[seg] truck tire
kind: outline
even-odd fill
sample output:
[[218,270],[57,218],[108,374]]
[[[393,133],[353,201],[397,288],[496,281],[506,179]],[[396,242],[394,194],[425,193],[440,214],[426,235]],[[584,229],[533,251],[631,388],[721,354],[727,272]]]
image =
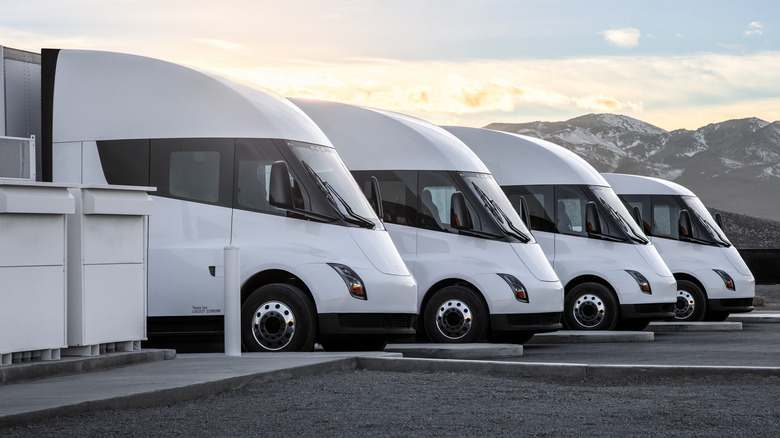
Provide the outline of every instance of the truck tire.
[[619,319],[619,308],[617,299],[607,287],[599,283],[589,282],[575,286],[565,297],[563,319],[567,328],[571,330],[613,330],[616,326]]
[[314,305],[308,297],[298,288],[287,284],[276,283],[263,286],[253,292],[242,306],[241,321],[242,342],[245,350],[252,352],[304,352],[313,350],[317,332]]
[[488,321],[488,314],[481,300],[474,291],[469,288],[458,285],[451,285],[443,288],[436,292],[428,302],[423,314],[423,323],[427,334],[431,341],[437,343],[469,343],[481,341],[487,333]]
[[699,286],[692,282],[687,280],[677,280],[677,301],[675,304],[675,321],[702,321],[707,313],[707,309],[706,296],[703,290]]

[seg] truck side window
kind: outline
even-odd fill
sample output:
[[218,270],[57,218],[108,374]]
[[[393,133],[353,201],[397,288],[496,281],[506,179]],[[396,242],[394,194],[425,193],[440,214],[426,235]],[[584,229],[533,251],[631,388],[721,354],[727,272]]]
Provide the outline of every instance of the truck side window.
[[633,217],[633,211],[634,207],[638,207],[642,217],[642,224],[639,224],[642,228],[645,234],[649,236],[653,234],[651,224],[652,220],[651,207],[651,197],[648,195],[624,195],[619,196]]
[[530,229],[534,231],[555,232],[555,225],[553,220],[554,214],[554,195],[553,186],[505,186],[503,189],[514,208],[520,215],[521,209],[521,202],[520,197],[524,198],[528,207],[530,216]]
[[383,215],[383,221],[394,224],[412,226],[416,226],[418,213],[417,208],[417,171],[353,171],[352,174],[366,198],[370,198],[371,176],[377,177],[379,184],[382,199]]
[[[457,233],[455,229],[450,225],[450,215],[451,197],[453,193],[460,190],[450,174],[445,171],[420,171],[418,186],[419,199],[418,208],[418,228]],[[482,230],[481,219],[467,199],[466,202],[473,226],[475,230]]]
[[[234,204],[236,208],[285,216],[286,212],[270,205],[269,200],[269,193],[270,171],[273,163],[284,159],[281,153],[271,140],[253,139],[238,139],[236,143],[235,196]],[[296,207],[304,209],[306,204],[300,185],[291,175],[293,190],[293,200]]]
[[152,139],[151,144],[150,177],[152,185],[157,187],[156,195],[222,206],[232,206],[233,164],[234,139]]
[[678,223],[681,209],[678,203],[673,196],[662,196],[652,196],[653,208],[652,234],[655,236],[665,237],[675,239],[679,239],[679,234]]
[[587,232],[585,228],[585,209],[589,200],[585,195],[580,187],[576,186],[555,186],[556,208],[555,207],[556,228],[559,233],[563,234],[583,236],[587,236]]

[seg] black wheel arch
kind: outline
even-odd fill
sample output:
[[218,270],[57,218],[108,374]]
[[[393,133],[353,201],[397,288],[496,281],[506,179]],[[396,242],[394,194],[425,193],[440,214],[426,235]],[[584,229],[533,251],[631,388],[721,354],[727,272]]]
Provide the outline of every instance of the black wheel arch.
[[253,292],[261,287],[269,284],[278,283],[287,284],[296,287],[305,293],[313,306],[316,317],[317,311],[316,302],[311,291],[307,286],[300,278],[285,270],[272,269],[259,272],[250,277],[241,287],[241,306]]
[[683,273],[674,273],[675,280],[684,280],[693,283],[701,289],[705,296],[705,299],[709,299],[708,295],[707,290],[699,280],[695,277],[689,274]]
[[594,275],[582,275],[571,280],[565,285],[564,290],[564,296],[568,295],[574,288],[582,284],[587,283],[597,283],[602,285],[609,289],[613,296],[617,301],[619,306],[620,303],[619,298],[614,288],[608,281],[601,277]]

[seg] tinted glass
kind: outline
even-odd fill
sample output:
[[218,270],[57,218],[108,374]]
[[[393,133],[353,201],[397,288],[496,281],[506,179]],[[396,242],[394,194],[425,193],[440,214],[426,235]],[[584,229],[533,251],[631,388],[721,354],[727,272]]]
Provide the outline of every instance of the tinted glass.
[[611,187],[595,186],[590,186],[589,189],[603,208],[599,210],[599,215],[608,217],[610,220],[606,221],[601,217],[602,232],[617,238],[623,238],[627,237],[639,243],[649,243],[647,238],[637,222],[633,218],[617,195]]
[[633,212],[635,207],[639,209],[641,216],[642,222],[641,226],[643,231],[646,235],[652,235],[651,226],[652,219],[651,208],[651,197],[648,195],[621,195],[620,197],[626,207],[633,218]]
[[516,210],[519,214],[521,210],[521,198],[524,198],[529,210],[531,230],[535,230],[549,232],[555,232],[555,224],[553,220],[555,203],[553,186],[512,186],[510,187],[502,187],[515,211]]
[[518,238],[532,242],[533,238],[530,232],[520,217],[515,209],[510,203],[505,194],[491,174],[479,173],[470,173],[464,172],[459,174],[463,179],[469,189],[473,191],[475,198],[483,204],[496,222],[507,234],[519,234]]
[[158,189],[157,195],[231,207],[232,201],[234,139],[155,139],[150,142],[151,152],[150,157],[151,166],[150,183]]
[[98,141],[97,146],[102,168],[108,184],[118,185],[149,186],[150,182],[149,170],[150,144],[149,140],[120,140]]
[[578,186],[555,186],[556,206],[555,216],[556,218],[556,228],[559,233],[572,235],[587,236],[585,225],[585,209],[589,200],[583,190]]
[[712,216],[702,202],[695,196],[682,196],[681,199],[691,213],[691,220],[695,223],[694,230],[694,237],[704,240],[721,244],[727,246],[731,245],[723,232],[713,219]]
[[383,227],[370,205],[334,148],[306,143],[289,141],[285,143],[291,150],[312,180],[322,191],[325,196],[344,217],[372,222],[375,228],[382,229]]
[[417,171],[356,171],[352,174],[366,197],[371,198],[371,176],[375,176],[378,181],[382,199],[383,219],[387,223],[412,226],[417,226],[417,207],[418,203],[417,190]]
[[[271,166],[274,162],[284,160],[283,156],[271,140],[244,139],[238,139],[236,145],[236,195],[235,204],[236,208],[263,212],[281,215],[285,215],[286,211],[269,205],[269,187]],[[306,209],[309,204],[308,197],[302,189],[300,184],[291,175],[293,190],[293,197],[295,208]]]
[[652,235],[657,236],[675,239],[679,239],[679,231],[678,226],[681,208],[674,196],[662,196],[652,196],[653,210]]

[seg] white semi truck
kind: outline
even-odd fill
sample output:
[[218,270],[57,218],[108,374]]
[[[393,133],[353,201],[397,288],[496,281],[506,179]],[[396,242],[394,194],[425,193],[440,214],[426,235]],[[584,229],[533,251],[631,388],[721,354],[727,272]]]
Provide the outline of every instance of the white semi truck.
[[364,191],[368,194],[372,179],[376,178],[381,189],[384,222],[402,257],[418,281],[419,329],[435,342],[474,342],[485,338],[522,344],[536,333],[558,330],[563,306],[563,288],[539,245],[510,204],[486,166],[462,142],[437,126],[416,118],[392,112],[331,102],[291,99],[325,132]]
[[504,132],[476,128],[444,127],[465,143],[485,162],[514,207],[529,220],[531,229],[565,287],[564,321],[569,329],[582,330],[643,329],[652,320],[672,318],[676,294],[675,279],[653,245],[638,226],[607,182],[593,167],[574,153],[547,141]]
[[675,308],[675,318],[684,321],[723,320],[731,313],[742,313],[754,310],[752,303],[755,293],[755,279],[737,250],[729,241],[721,227],[694,193],[679,184],[657,178],[633,175],[604,173],[604,177],[628,208],[635,212],[635,217],[677,279],[677,302]]
[[[326,349],[380,349],[390,340],[413,336],[417,307],[417,286],[384,228],[323,132],[292,103],[268,91],[239,84],[219,76],[155,59],[118,53],[55,49],[42,51],[28,98],[30,108],[39,108],[40,141],[40,180],[95,185],[109,184],[153,187],[154,211],[148,221],[148,336],[210,333],[220,340],[224,313],[224,282],[221,276],[224,247],[231,245],[241,248],[242,347],[251,351],[308,351],[318,342]],[[6,97],[24,91],[5,81]],[[22,108],[5,106],[6,120]],[[32,133],[0,132],[24,138]]]

